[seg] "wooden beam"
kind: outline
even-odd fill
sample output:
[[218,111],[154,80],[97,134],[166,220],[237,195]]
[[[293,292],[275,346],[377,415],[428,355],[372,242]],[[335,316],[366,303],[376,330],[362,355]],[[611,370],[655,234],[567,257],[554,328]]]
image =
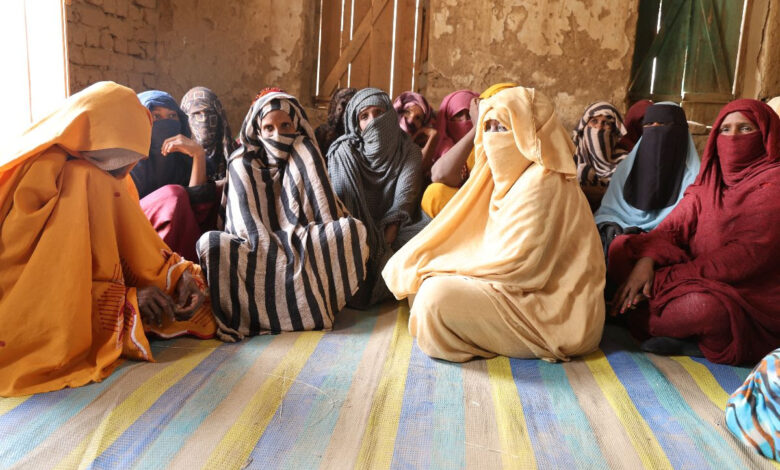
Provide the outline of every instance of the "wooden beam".
[[337,86],[340,79],[350,62],[354,59],[369,36],[372,28],[376,20],[389,1],[390,0],[380,0],[380,7],[371,11],[364,16],[354,34],[352,39],[342,51],[341,55],[331,71],[328,74],[320,90],[320,96],[330,96]]

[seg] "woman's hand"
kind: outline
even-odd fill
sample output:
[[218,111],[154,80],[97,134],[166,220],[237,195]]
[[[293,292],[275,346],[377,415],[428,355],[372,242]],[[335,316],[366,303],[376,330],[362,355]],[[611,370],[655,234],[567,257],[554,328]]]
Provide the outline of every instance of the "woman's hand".
[[164,141],[161,148],[161,152],[164,156],[174,152],[178,152],[183,153],[195,159],[205,157],[205,152],[202,146],[193,140],[181,134],[169,138]]
[[195,141],[181,134],[165,139],[162,145],[161,150],[162,155],[166,156],[171,153],[176,152],[184,153],[193,159],[193,163],[188,186],[192,187],[201,185],[207,183],[206,164],[206,156],[205,151],[201,145]]
[[176,302],[174,306],[173,311],[176,320],[188,320],[200,308],[205,300],[205,296],[192,276],[188,271],[185,271],[177,283],[175,291]]
[[654,277],[654,262],[652,258],[644,257],[638,260],[628,278],[619,289],[614,298],[613,297],[611,315],[623,314],[628,309],[632,309],[639,303],[647,299],[651,298],[651,294]]
[[137,289],[137,296],[140,313],[143,323],[148,324],[155,324],[161,327],[166,317],[172,321],[175,321],[174,309],[175,311],[174,303],[170,296],[155,286],[151,286]]
[[417,145],[421,147],[425,147],[428,143],[432,141],[436,138],[438,134],[436,130],[432,128],[428,127],[423,127],[418,129],[412,137],[412,139]]
[[480,98],[476,97],[471,100],[469,110],[469,116],[474,126],[476,126],[478,122],[479,118],[479,106]]

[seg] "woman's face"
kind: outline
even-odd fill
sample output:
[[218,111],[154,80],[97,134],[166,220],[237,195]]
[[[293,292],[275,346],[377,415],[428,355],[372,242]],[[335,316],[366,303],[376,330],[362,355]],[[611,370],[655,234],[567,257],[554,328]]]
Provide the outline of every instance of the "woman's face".
[[594,116],[589,119],[587,125],[592,128],[596,129],[605,130],[612,129],[615,125],[615,121],[614,117],[606,115],[597,115],[599,116]]
[[505,132],[509,130],[498,121],[494,119],[487,119],[484,124],[485,128],[484,129],[485,132]]
[[732,112],[725,117],[719,129],[720,134],[729,136],[736,135],[748,134],[759,131],[758,127],[753,123],[743,114],[739,112]]
[[291,118],[287,113],[281,110],[273,110],[264,116],[261,121],[261,134],[263,138],[275,138],[282,134],[291,134],[295,132]]
[[464,109],[454,115],[450,120],[453,121],[459,122],[470,121],[469,109]]
[[160,106],[152,107],[151,111],[154,121],[169,119],[178,120],[178,115],[176,111],[171,109]]
[[417,105],[413,105],[403,110],[403,116],[407,123],[412,126],[416,129],[420,129],[423,124],[424,113],[421,107]]
[[369,123],[384,113],[385,111],[384,109],[378,106],[368,106],[360,111],[358,116],[360,129],[362,131],[367,127]]

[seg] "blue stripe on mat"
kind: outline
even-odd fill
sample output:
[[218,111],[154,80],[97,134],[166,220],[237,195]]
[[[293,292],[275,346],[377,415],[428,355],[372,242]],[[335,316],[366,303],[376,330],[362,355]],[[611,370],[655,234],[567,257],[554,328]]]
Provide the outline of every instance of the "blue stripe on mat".
[[132,363],[125,362],[108,377],[101,382],[73,389],[65,389],[58,391],[36,395],[30,398],[0,419],[0,467],[4,468],[12,466],[18,461],[34,449],[54,432],[91,403],[108,388],[120,377],[131,368]]
[[662,406],[678,421],[695,443],[695,447],[699,452],[709,463],[712,468],[743,468],[744,464],[732,452],[723,452],[723,449],[728,449],[729,445],[714,429],[711,423],[700,417],[688,404],[676,388],[655,366],[645,354],[633,353],[631,356],[642,372],[647,382],[653,390]]
[[[510,364],[514,381],[521,401],[531,443],[533,447],[538,468],[548,468],[571,469],[576,467],[575,460],[572,454],[572,448],[562,443],[563,430],[558,420],[557,403],[557,395],[563,392],[560,384],[554,384],[552,389],[548,389],[546,384],[541,375],[539,367],[541,361],[537,359],[511,359]],[[589,424],[586,422],[578,424],[589,428]],[[568,384],[565,374],[564,381]]]
[[351,313],[358,317],[356,323],[342,330],[337,330],[324,335],[289,389],[282,403],[250,455],[249,459],[253,468],[316,468],[326,449],[351,385],[353,376],[360,362],[376,321],[376,315]]
[[192,370],[163,393],[151,407],[147,410],[133,423],[100,455],[93,461],[89,468],[94,469],[105,469],[126,468],[130,467],[143,451],[156,440],[165,428],[166,424],[177,414],[183,405],[212,375],[221,364],[235,353],[239,346],[235,344],[229,344],[218,347]]
[[553,364],[542,361],[538,361],[539,372],[546,391],[551,392],[548,396],[552,407],[558,418],[559,426],[564,429],[564,436],[569,449],[573,450],[573,456],[578,468],[607,468],[608,466],[596,439],[587,417],[583,411],[571,385],[563,365],[559,363]]
[[[102,381],[80,387],[35,395],[10,412],[0,418],[0,461],[3,467],[12,466],[48,438],[51,434],[84,409],[127,372],[140,363],[133,361],[123,361],[112,374]],[[152,353],[155,357],[165,348],[152,345]]]
[[390,469],[413,469],[430,468],[429,460],[431,456],[429,450],[433,448],[432,444],[434,404],[433,399],[436,377],[433,360],[424,354],[417,345],[415,340],[412,347],[397,431],[394,450]]
[[691,359],[705,366],[712,374],[720,386],[725,390],[727,394],[731,394],[744,383],[751,370],[751,368],[730,366],[721,364],[715,364],[703,358],[692,358]]
[[[603,339],[601,346],[611,366],[630,397],[636,408],[645,420],[657,439],[674,468],[694,468],[699,469],[710,468],[709,464],[698,451],[696,444],[682,426],[677,418],[669,413],[660,402],[653,389],[638,366],[629,353],[616,349],[616,344],[608,339]],[[662,380],[667,387],[675,388],[663,378]]]
[[[211,375],[208,381],[199,388],[183,405],[180,410],[163,428],[156,438],[143,453],[134,468],[140,470],[144,469],[153,470],[165,467],[175,456],[184,444],[189,436],[196,431],[201,424],[222,402],[234,387],[245,375],[275,336],[265,335],[252,338],[231,347],[238,349],[230,359],[221,364]],[[220,349],[230,346],[224,345]]]
[[429,469],[454,469],[465,468],[466,464],[465,407],[464,387],[462,369],[462,365],[438,360],[432,360],[436,371],[436,379],[434,393],[433,440],[431,461]]

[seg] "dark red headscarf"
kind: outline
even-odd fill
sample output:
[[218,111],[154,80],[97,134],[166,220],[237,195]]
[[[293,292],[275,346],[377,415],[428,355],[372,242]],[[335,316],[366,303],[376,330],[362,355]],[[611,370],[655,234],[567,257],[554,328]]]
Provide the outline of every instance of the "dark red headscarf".
[[[715,121],[702,158],[701,170],[694,184],[711,189],[713,197],[719,200],[722,188],[746,185],[766,171],[780,166],[780,118],[767,104],[751,99],[738,99],[724,106]],[[750,134],[730,136],[721,135],[719,131],[726,116],[735,112],[740,112],[758,127],[759,132]]]
[[630,152],[642,136],[643,132],[643,118],[648,107],[654,104],[651,100],[640,100],[631,106],[625,115],[624,125],[627,131],[618,143],[618,147]]

